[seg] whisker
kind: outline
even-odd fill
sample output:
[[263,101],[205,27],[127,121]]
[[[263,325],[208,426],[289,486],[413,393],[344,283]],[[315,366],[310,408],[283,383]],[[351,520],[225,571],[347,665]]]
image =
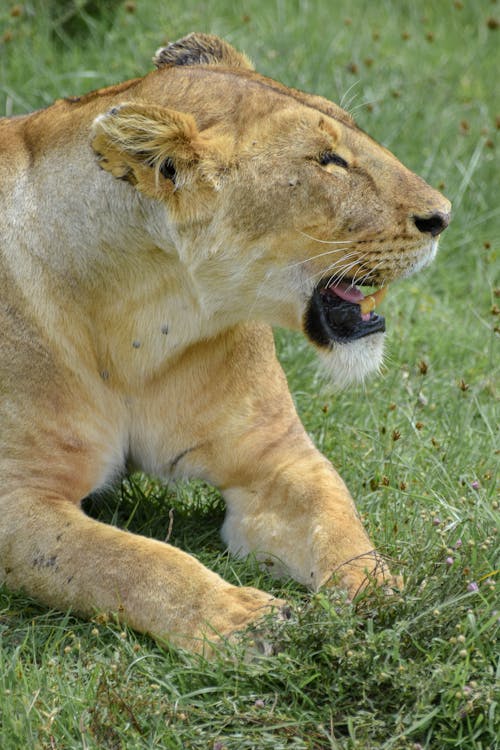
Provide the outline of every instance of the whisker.
[[[360,276],[361,274],[362,278],[370,277],[374,275],[378,268],[384,264],[384,260],[379,260],[375,265],[373,268],[369,269],[369,272],[363,275],[362,273],[362,269],[359,270],[359,274]],[[356,272],[353,278],[353,283],[356,283],[356,277],[358,274]],[[383,282],[381,285],[384,286]]]
[[[331,273],[337,269],[339,269],[339,273],[343,270],[345,263],[351,258],[356,258],[356,263],[359,259],[356,253],[350,253],[333,263],[309,276],[311,280],[317,277],[321,278],[327,276],[327,274]],[[334,278],[335,274],[336,273],[332,274],[332,278]],[[349,267],[353,266],[349,263]]]
[[357,240],[326,240],[314,237],[315,236],[310,235],[303,231],[299,231],[301,235],[311,240],[321,244],[343,244],[341,245],[350,244],[357,244]]
[[324,275],[329,271],[334,268],[342,265],[350,259],[354,258],[358,258],[360,257],[357,252],[349,252],[344,255],[340,258],[337,259],[331,263],[325,268],[320,271],[321,274]]
[[354,268],[353,276],[347,279],[352,285],[356,284],[358,279],[369,278],[385,261],[379,260],[373,268],[367,269],[362,268],[370,255],[369,251],[360,253],[359,243],[352,241],[346,241],[324,240],[316,238],[304,232],[299,233],[317,243],[336,246],[310,257],[288,264],[281,269],[275,269],[269,272],[261,282],[256,290],[253,302],[248,311],[249,320],[264,291],[266,284],[270,281],[270,277],[277,273],[298,268],[321,258],[330,258],[330,262],[323,268],[311,273],[309,268],[303,276],[296,275],[294,284],[297,292],[305,291],[304,283],[314,285],[316,279],[328,278],[327,285],[339,284],[348,277]]
[[[354,267],[358,265],[362,264],[366,257],[366,253],[360,255],[353,253],[346,255],[342,260],[342,264],[338,263],[331,266],[330,271],[336,266],[342,265],[338,274],[333,274],[330,279],[329,283],[331,283],[334,279],[336,283],[340,283],[349,271]],[[349,263],[344,263],[351,257],[355,257],[355,260]]]
[[343,268],[340,274],[334,274],[329,280],[328,284],[330,285],[334,279],[336,284],[341,283],[345,278],[349,271],[358,264],[359,259],[355,260]]
[[359,96],[359,92],[355,93],[351,98],[347,104],[347,97],[353,89],[360,84],[360,79],[355,80],[343,94],[338,105],[348,111],[349,104]]
[[[362,101],[354,106],[349,106],[348,111],[351,116],[354,116],[354,113],[359,109],[375,105],[379,103],[379,99],[374,99],[366,101]],[[348,109],[345,106],[344,109]]]
[[292,263],[285,266],[286,269],[291,268],[298,266],[303,265],[309,262],[325,256],[340,252],[347,248],[345,246],[323,252],[313,256],[311,256],[303,260]]
[[[317,277],[321,278],[327,276],[327,274],[331,274],[328,282],[330,284],[333,282],[339,283],[352,268],[359,264],[362,264],[367,256],[366,252],[360,255],[356,252],[350,252],[329,265],[324,269],[322,269],[309,276],[310,281]],[[349,263],[346,262],[353,258],[353,260]]]

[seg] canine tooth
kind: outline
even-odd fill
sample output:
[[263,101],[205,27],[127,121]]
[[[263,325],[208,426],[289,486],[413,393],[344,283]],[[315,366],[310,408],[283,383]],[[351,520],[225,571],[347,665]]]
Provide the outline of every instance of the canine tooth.
[[382,287],[370,295],[368,295],[360,302],[360,306],[362,314],[366,314],[372,311],[381,303],[385,296],[387,291],[387,287]]

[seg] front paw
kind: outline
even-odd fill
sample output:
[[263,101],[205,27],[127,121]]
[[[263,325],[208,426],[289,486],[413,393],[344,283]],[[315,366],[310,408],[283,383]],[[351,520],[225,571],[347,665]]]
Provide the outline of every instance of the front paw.
[[209,658],[221,650],[227,645],[240,644],[249,655],[268,655],[274,652],[270,630],[266,626],[266,620],[271,616],[278,620],[290,618],[290,610],[285,601],[252,587],[223,586],[211,596],[210,611],[195,637],[188,646],[189,650],[198,652]]
[[402,590],[404,586],[403,578],[391,572],[386,561],[380,553],[375,550],[371,550],[346,561],[338,566],[327,583],[328,586],[336,585],[345,590],[350,600],[354,600],[369,587],[373,586],[381,588],[385,594],[390,595]]

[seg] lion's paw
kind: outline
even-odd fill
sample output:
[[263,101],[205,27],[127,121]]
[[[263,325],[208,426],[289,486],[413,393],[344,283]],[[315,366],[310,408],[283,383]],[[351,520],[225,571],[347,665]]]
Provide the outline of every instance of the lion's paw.
[[273,623],[289,619],[291,615],[290,607],[285,601],[252,587],[235,587],[231,586],[222,591],[220,597],[220,610],[211,618],[209,630],[204,632],[208,643],[208,652],[206,646],[203,651],[205,655],[219,648],[225,644],[229,646],[236,644],[243,647],[245,659],[257,656],[268,656],[275,652],[272,635]]
[[336,570],[328,585],[338,585],[347,591],[349,599],[353,600],[357,598],[370,587],[376,587],[382,590],[384,594],[390,596],[403,589],[404,585],[402,577],[391,572],[385,559],[374,550],[347,561]]

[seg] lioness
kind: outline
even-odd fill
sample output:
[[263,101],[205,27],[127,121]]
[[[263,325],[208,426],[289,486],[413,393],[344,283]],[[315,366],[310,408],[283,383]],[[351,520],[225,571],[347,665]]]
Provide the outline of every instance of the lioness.
[[144,77],[56,103],[46,109],[0,121],[0,343],[0,578],[11,589],[21,589],[50,606],[82,613],[113,612],[133,628],[193,650],[236,633],[281,604],[260,589],[232,586],[191,557],[167,544],[99,523],[80,511],[81,499],[112,482],[130,464],[164,478],[202,477],[220,488],[228,508],[221,534],[230,551],[241,557],[251,552],[272,563],[271,568],[317,590],[333,577],[354,597],[370,575],[382,582],[390,576],[365,533],[345,484],[312,443],[299,420],[274,350],[271,324],[302,330],[328,361],[332,377],[341,384],[361,379],[380,366],[385,320],[373,311],[380,292],[365,296],[358,286],[383,287],[426,266],[436,254],[437,238],[449,223],[450,203],[356,127],[348,113],[323,98],[296,91],[255,73],[246,57],[215,36],[193,34],[156,52],[156,70]]

